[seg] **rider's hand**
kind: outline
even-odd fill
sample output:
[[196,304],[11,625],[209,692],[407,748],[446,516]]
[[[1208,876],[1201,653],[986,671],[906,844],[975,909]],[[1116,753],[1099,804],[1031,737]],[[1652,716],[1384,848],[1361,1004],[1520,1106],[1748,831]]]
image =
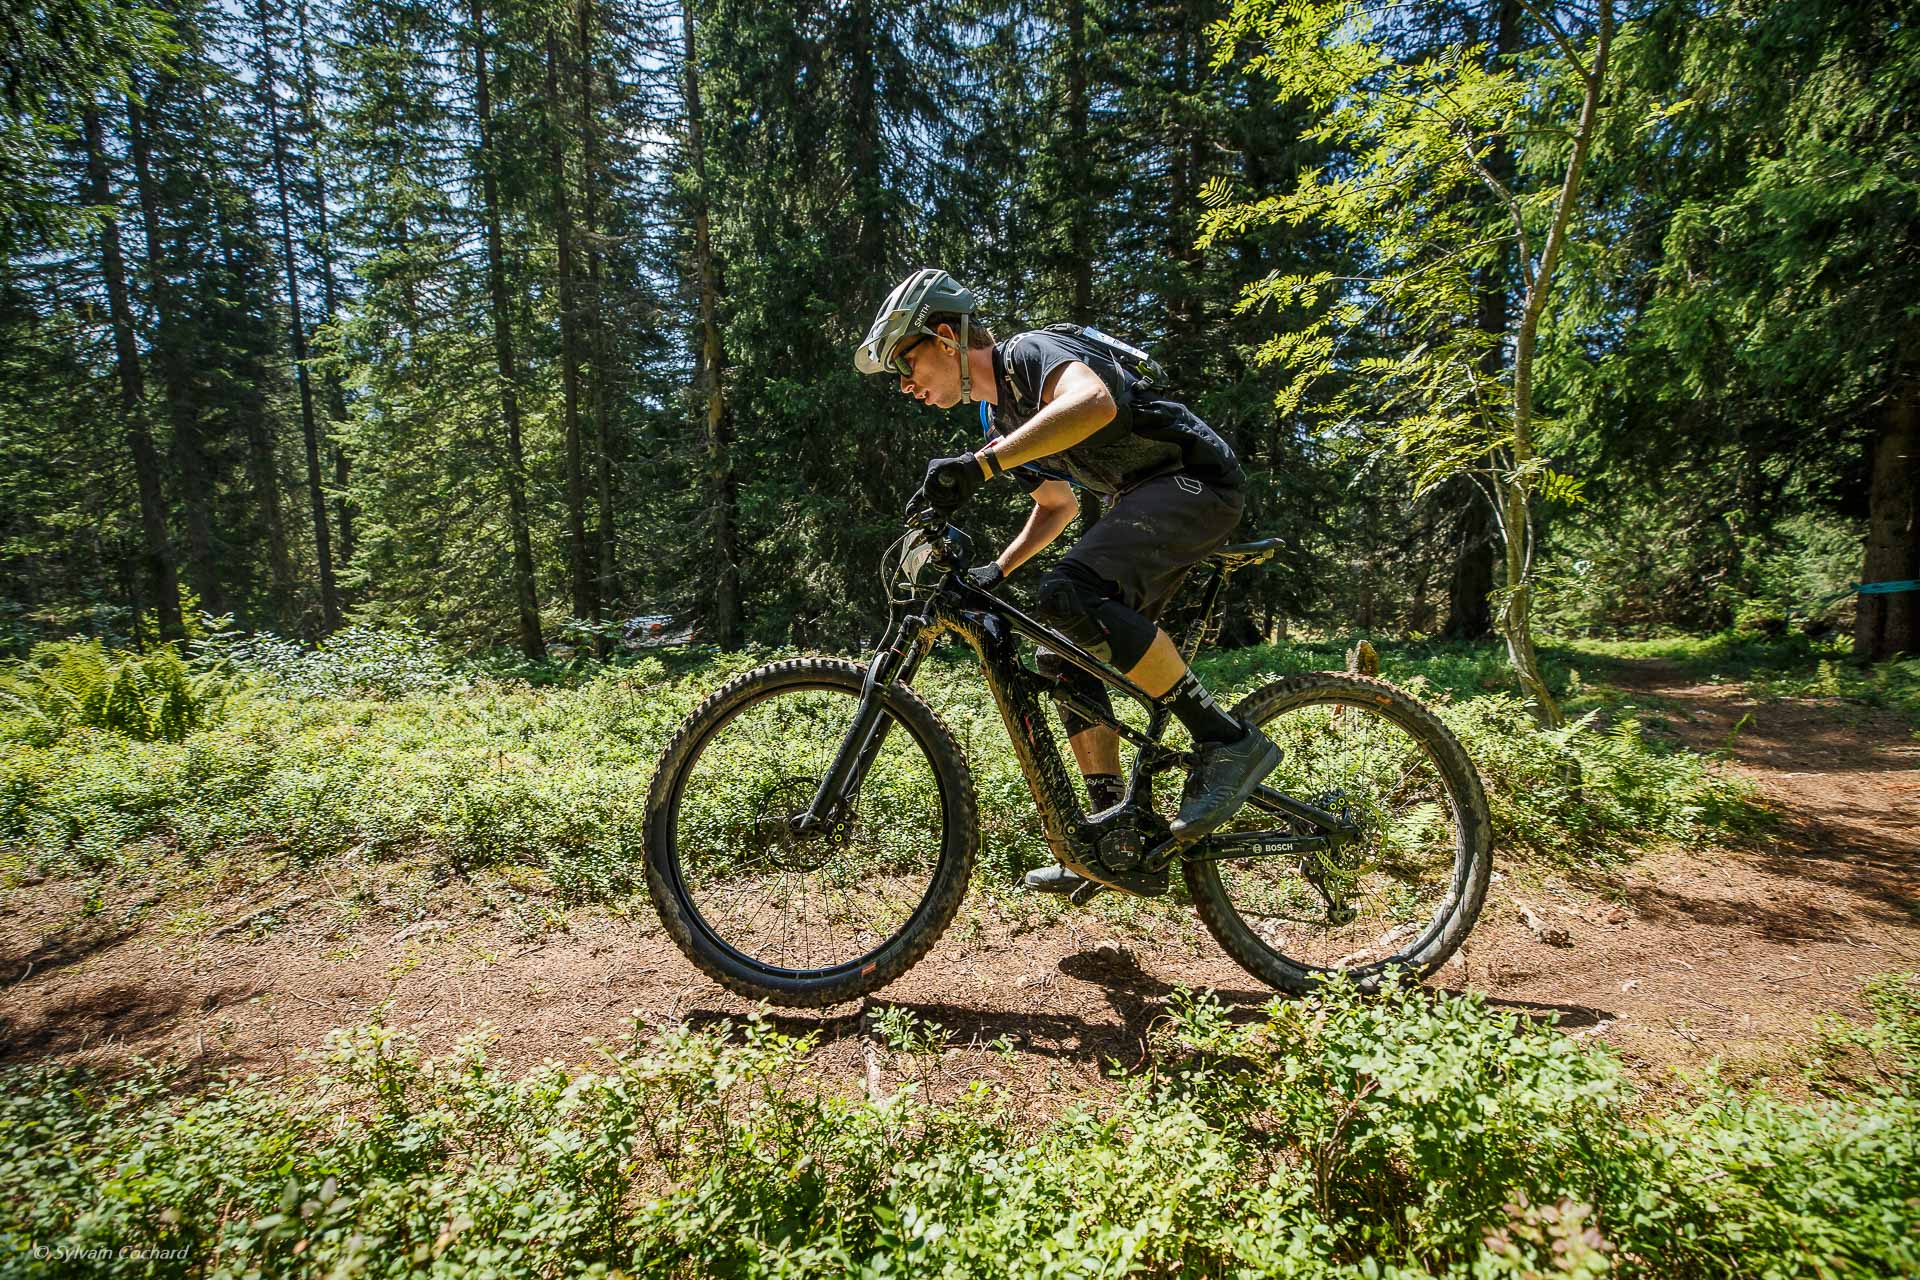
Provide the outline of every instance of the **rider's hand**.
[[989,561],[984,564],[975,566],[966,571],[965,576],[974,586],[982,590],[991,592],[1005,581],[1006,575],[997,561]]
[[958,456],[934,459],[927,466],[923,487],[927,499],[941,514],[950,514],[965,502],[987,480],[974,453],[969,452]]

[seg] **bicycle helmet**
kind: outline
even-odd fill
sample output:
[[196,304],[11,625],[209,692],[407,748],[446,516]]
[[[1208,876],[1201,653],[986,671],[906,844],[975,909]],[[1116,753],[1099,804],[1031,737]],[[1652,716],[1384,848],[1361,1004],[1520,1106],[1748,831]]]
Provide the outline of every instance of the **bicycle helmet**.
[[896,356],[900,347],[916,336],[938,337],[925,321],[931,313],[957,313],[962,318],[958,342],[962,401],[971,401],[970,369],[967,357],[970,316],[976,308],[974,294],[942,269],[924,268],[910,275],[891,292],[879,310],[865,338],[854,349],[854,364],[863,375],[890,372],[911,377],[911,368]]

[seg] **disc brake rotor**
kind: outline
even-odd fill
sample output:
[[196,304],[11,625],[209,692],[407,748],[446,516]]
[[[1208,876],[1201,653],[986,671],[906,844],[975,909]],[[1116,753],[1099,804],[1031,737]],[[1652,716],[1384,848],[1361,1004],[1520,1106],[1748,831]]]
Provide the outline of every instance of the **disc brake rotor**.
[[747,836],[754,853],[781,870],[803,873],[816,871],[849,845],[856,829],[857,815],[849,808],[828,821],[803,832],[797,828],[813,802],[819,784],[817,779],[795,777],[776,780],[761,795]]

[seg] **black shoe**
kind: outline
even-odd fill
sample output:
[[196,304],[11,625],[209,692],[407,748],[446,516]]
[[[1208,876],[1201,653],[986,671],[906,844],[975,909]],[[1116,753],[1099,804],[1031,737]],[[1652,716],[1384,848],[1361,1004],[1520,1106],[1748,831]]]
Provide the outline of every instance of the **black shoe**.
[[1023,883],[1028,889],[1038,892],[1057,894],[1070,894],[1092,882],[1063,866],[1057,864],[1026,873]]
[[1184,844],[1194,842],[1234,815],[1263,779],[1281,762],[1282,752],[1257,728],[1244,722],[1245,734],[1230,742],[1206,745],[1198,753],[1198,761],[1190,775],[1178,817],[1169,825],[1173,837]]

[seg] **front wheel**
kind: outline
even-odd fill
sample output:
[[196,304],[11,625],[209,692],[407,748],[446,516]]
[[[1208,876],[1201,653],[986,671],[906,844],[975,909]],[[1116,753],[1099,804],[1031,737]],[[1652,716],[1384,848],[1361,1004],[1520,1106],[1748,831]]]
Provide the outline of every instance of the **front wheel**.
[[886,986],[924,956],[949,925],[965,892],[978,848],[976,801],[968,767],[949,731],[910,689],[897,685],[882,691],[880,746],[850,807],[808,832],[795,830],[857,717],[865,672],[849,662],[807,659],[761,667],[726,684],[698,707],[666,747],[649,796],[645,851],[648,885],[668,934],[696,967],[738,994],[784,1006],[819,1007],[851,1000]]
[[[1303,854],[1208,860],[1203,844],[1183,868],[1198,913],[1220,945],[1247,970],[1274,987],[1294,993],[1310,991],[1318,977],[1338,971],[1371,988],[1390,967],[1421,977],[1441,966],[1463,942],[1484,901],[1491,871],[1490,818],[1479,776],[1457,740],[1431,712],[1401,690],[1381,680],[1341,673],[1313,673],[1274,681],[1241,701],[1234,713],[1261,727],[1285,754],[1265,785],[1336,815],[1359,832],[1356,840],[1340,848]],[[1251,803],[1216,834],[1258,830],[1313,834]]]

